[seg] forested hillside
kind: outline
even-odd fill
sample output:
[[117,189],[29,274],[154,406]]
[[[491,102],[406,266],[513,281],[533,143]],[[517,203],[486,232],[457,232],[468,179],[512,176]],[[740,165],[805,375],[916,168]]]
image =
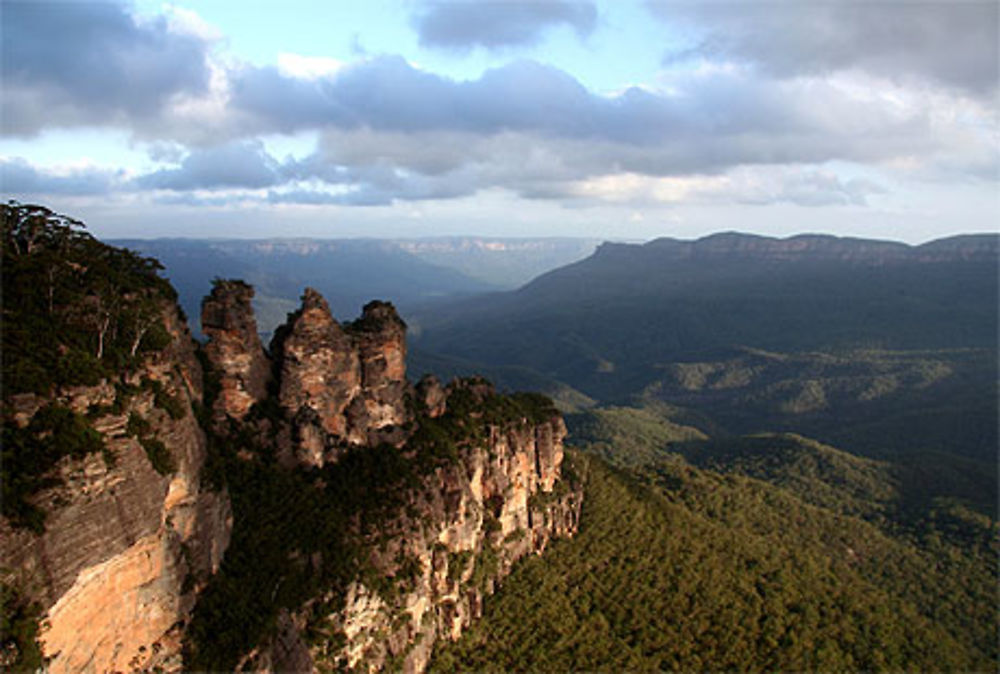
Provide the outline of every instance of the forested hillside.
[[[954,520],[936,515],[906,525],[891,515],[894,486],[885,466],[860,460],[797,439],[775,438],[758,461],[726,461],[716,452],[718,470],[701,469],[670,452],[631,461],[634,469],[624,473],[590,453],[575,456],[579,472],[586,474],[586,498],[578,537],[555,544],[551,555],[522,564],[486,608],[483,621],[456,643],[435,654],[434,671],[465,669],[480,671],[679,670],[938,670],[993,671],[997,664],[996,526],[994,521],[966,510]],[[816,451],[809,459],[784,457],[781,446],[799,446]]]
[[694,241],[659,239],[643,245],[603,244],[592,257],[546,274],[519,290],[433,308],[417,314],[414,347],[421,365],[447,376],[485,370],[501,384],[516,386],[528,382],[552,395],[569,412],[597,404],[671,408],[672,419],[720,438],[760,432],[795,432],[861,455],[907,464],[931,481],[953,481],[952,492],[964,482],[995,474],[998,420],[997,353],[1000,240],[996,235],[959,236],[922,245],[805,235],[782,240],[727,232]]
[[898,350],[964,348],[992,348],[997,338],[997,236],[961,237],[919,246],[823,237],[798,237],[782,240],[727,233],[691,242],[660,239],[643,245],[603,244],[592,257],[546,274],[517,291],[429,310],[414,317],[422,332],[417,344],[424,350],[491,365],[519,365],[558,380],[602,401],[631,396],[659,378],[660,370],[678,362],[701,362],[723,350],[746,347],[781,353],[812,351],[831,353],[862,349]]

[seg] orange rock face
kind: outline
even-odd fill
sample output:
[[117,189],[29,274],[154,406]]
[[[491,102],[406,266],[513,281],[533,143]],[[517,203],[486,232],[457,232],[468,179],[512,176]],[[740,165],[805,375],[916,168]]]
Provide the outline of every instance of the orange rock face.
[[308,287],[303,296],[301,309],[291,317],[289,323],[278,330],[272,343],[272,349],[280,364],[279,402],[290,416],[304,419],[304,412],[312,411],[319,426],[328,433],[340,437],[347,436],[346,408],[361,392],[361,370],[359,357],[351,339],[332,316],[328,304],[318,292]]
[[[189,618],[198,590],[218,568],[229,541],[232,522],[228,495],[203,488],[202,477],[207,443],[190,407],[201,391],[190,384],[202,380],[188,330],[173,312],[163,317],[174,342],[159,355],[150,358],[133,379],[151,378],[180,403],[183,413],[178,419],[154,405],[154,392],[145,389],[133,396],[121,412],[109,410],[92,420],[115,463],[110,466],[100,454],[63,459],[57,467],[63,485],[41,491],[35,499],[48,513],[42,535],[0,521],[0,577],[21,588],[45,610],[40,639],[49,672],[126,671],[139,667],[161,666],[168,670],[180,668],[179,625]],[[148,434],[168,447],[175,469],[168,476],[157,473],[137,439],[126,434],[127,419],[133,414],[144,418],[149,426]],[[104,383],[93,387],[78,387],[54,393],[54,400],[81,410],[114,402],[114,387]]]

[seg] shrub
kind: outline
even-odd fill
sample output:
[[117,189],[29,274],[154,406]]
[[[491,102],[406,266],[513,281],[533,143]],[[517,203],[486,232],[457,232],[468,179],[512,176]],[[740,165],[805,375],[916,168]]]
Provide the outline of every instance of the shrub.
[[154,469],[161,475],[167,475],[172,473],[176,470],[176,466],[172,456],[169,450],[162,441],[154,438],[141,438],[140,443],[144,449]]

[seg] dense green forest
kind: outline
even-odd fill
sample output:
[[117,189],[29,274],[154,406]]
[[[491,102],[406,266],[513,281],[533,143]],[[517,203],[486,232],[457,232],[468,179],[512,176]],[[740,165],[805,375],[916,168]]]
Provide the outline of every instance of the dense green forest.
[[0,230],[2,237],[3,332],[2,337],[4,396],[24,392],[47,393],[55,385],[95,384],[103,377],[113,377],[141,357],[144,351],[160,350],[170,341],[162,323],[163,303],[177,300],[172,286],[157,273],[163,268],[155,259],[143,257],[129,250],[107,246],[85,232],[83,223],[40,206],[11,203],[0,205]]
[[[806,466],[789,467],[768,456],[763,462],[781,465],[776,472],[795,472],[803,482],[791,484],[745,476],[740,468],[725,472],[697,468],[675,453],[663,452],[658,458],[632,459],[633,471],[613,468],[592,453],[574,455],[578,471],[587,475],[581,529],[575,539],[557,542],[544,556],[522,563],[486,607],[484,618],[455,643],[436,651],[432,671],[743,670],[969,670],[990,671],[997,667],[996,528],[988,518],[969,514],[961,532],[929,519],[920,531],[903,527],[884,514],[892,490],[879,463],[816,468],[810,485]],[[817,483],[828,487],[821,494],[810,493]]]

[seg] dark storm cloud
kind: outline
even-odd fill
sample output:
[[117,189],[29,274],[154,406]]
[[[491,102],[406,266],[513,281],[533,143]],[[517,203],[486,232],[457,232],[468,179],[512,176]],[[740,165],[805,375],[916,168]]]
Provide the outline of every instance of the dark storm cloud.
[[0,159],[0,183],[3,187],[4,192],[12,195],[31,194],[90,195],[99,195],[109,193],[120,177],[117,172],[98,169],[76,169],[61,175],[46,171],[39,171],[23,158]]
[[177,168],[164,169],[136,178],[134,184],[139,188],[181,191],[199,189],[242,188],[254,189],[273,186],[283,180],[279,175],[281,166],[264,149],[263,144],[258,141],[245,141],[217,147],[192,151]]
[[702,56],[753,62],[770,74],[783,77],[799,75],[820,75],[835,71],[856,68],[897,79],[922,78],[979,94],[995,92],[1000,81],[998,41],[1000,4],[993,0],[894,2],[884,0],[829,2],[740,1],[691,3],[651,0],[647,5],[667,23],[693,27],[703,32],[704,40],[697,48],[667,55],[670,60]]
[[197,37],[170,32],[163,16],[139,23],[121,5],[104,2],[4,2],[0,24],[2,75],[4,90],[0,115],[4,134],[28,135],[50,126],[104,125],[155,117],[174,94],[201,94],[207,90],[209,72],[206,60],[206,43]]
[[458,49],[481,47],[490,49],[537,44],[546,31],[554,27],[569,26],[581,35],[588,35],[595,27],[597,13],[593,3],[576,0],[538,0],[524,1],[514,0],[454,1],[447,2],[431,2],[415,15],[413,22],[422,46]]

